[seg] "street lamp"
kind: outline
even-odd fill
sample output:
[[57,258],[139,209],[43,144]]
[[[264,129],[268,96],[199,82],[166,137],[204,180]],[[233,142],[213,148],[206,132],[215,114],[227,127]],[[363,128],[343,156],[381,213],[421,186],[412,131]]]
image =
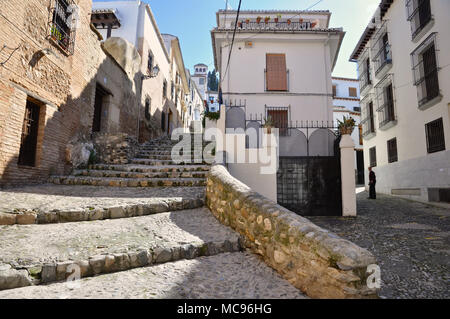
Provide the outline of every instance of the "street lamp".
[[157,77],[160,71],[159,66],[157,65],[155,66],[154,66],[150,75],[142,75],[142,80],[144,80],[152,78]]

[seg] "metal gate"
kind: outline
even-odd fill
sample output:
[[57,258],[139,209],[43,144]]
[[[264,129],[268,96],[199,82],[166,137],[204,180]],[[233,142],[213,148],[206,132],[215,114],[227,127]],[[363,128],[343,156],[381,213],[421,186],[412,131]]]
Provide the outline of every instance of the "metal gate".
[[290,132],[286,138],[280,138],[280,149],[279,168],[277,174],[277,200],[280,205],[300,215],[307,216],[342,216],[341,179],[340,154],[339,144],[340,138],[332,127],[296,127],[288,129]]

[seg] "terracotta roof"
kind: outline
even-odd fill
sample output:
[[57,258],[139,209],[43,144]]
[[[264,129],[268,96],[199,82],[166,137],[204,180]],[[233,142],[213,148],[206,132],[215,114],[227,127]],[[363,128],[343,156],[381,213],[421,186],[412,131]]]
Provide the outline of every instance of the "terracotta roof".
[[332,77],[333,80],[339,80],[350,81],[359,82],[359,80],[357,79],[352,78],[338,77]]

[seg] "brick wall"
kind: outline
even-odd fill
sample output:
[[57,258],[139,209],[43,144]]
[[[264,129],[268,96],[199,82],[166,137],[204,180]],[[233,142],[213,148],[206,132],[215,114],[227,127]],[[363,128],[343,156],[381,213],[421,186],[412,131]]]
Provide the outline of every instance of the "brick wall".
[[[48,38],[49,30],[49,11],[55,0],[10,0],[3,1],[0,10],[0,48],[7,46],[0,54],[0,62],[5,61],[16,47],[18,48],[7,62],[0,69],[0,186],[12,186],[27,183],[45,182],[49,175],[66,173],[72,168],[65,163],[65,149],[67,144],[73,137],[78,135],[90,138],[93,120],[96,85],[100,84],[112,94],[102,114],[102,121],[105,121],[105,131],[113,133],[123,132],[132,135],[137,135],[137,118],[139,110],[137,84],[140,74],[136,74],[133,78],[128,77],[117,62],[103,51],[98,35],[90,27],[91,0],[75,0],[80,10],[80,24],[77,30],[73,55],[67,55],[62,51]],[[31,96],[42,102],[36,167],[18,167],[17,162],[19,153],[24,115],[27,96]],[[50,49],[52,53],[44,55],[45,49]]]

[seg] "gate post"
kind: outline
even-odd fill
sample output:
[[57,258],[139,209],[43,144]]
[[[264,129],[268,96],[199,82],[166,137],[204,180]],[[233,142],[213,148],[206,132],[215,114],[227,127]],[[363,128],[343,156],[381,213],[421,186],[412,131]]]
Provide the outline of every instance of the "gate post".
[[341,172],[342,204],[342,208],[343,216],[357,216],[356,204],[355,181],[355,175],[354,142],[349,134],[344,134],[341,138],[340,144],[341,158]]

